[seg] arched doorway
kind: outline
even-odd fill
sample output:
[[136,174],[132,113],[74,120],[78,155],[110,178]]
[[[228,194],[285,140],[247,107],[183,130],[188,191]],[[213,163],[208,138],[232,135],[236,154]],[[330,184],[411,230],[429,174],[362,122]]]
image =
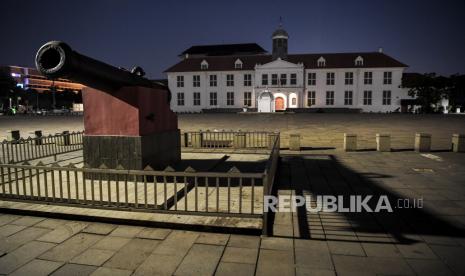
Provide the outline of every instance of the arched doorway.
[[276,111],[280,110],[284,110],[285,108],[284,103],[284,99],[281,97],[277,97],[275,100],[275,109]]
[[258,112],[274,112],[274,98],[271,92],[265,91],[266,92],[262,92],[258,98]]

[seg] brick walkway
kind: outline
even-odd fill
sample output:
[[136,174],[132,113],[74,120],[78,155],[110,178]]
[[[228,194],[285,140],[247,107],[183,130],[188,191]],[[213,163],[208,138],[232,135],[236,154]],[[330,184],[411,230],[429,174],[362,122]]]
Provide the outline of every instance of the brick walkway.
[[375,152],[342,153],[334,151],[318,152],[312,151],[302,155],[284,155],[279,175],[278,195],[294,194],[313,195],[386,194],[393,200],[407,197],[424,199],[424,209],[397,210],[393,213],[322,213],[314,214],[299,207],[295,213],[280,213],[275,216],[274,237],[264,237],[220,234],[61,220],[4,214],[0,214],[0,274],[25,275],[256,275],[465,275],[465,189],[464,185],[465,173],[463,154],[451,153],[435,153],[431,155],[422,155],[412,152],[379,153]]

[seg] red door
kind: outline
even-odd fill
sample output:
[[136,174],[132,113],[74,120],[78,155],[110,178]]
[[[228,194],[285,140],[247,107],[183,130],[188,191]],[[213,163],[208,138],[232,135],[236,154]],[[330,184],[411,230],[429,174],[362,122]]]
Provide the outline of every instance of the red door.
[[275,109],[276,111],[280,110],[284,110],[284,99],[281,97],[277,97],[275,100]]

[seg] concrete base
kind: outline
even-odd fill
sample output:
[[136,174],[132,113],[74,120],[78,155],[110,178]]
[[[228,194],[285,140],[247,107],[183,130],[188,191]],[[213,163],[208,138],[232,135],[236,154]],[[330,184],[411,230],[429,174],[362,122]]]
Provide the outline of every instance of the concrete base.
[[301,146],[300,142],[301,138],[300,134],[292,134],[290,135],[289,146],[289,150],[294,151],[300,151],[301,147]]
[[85,164],[92,168],[97,168],[103,163],[109,168],[115,168],[120,165],[127,169],[142,170],[148,165],[155,169],[163,169],[167,166],[177,162],[181,160],[180,135],[179,130],[162,132],[141,136],[118,136],[86,135],[83,136],[83,156]]
[[247,148],[246,147],[246,134],[244,133],[235,133],[233,139],[233,145],[235,149]]
[[390,152],[391,150],[391,138],[389,134],[376,134],[377,150],[377,151],[384,152]]
[[344,146],[343,144],[344,151],[356,151],[357,149],[357,135],[355,134],[349,134],[345,133],[344,136]]
[[430,152],[431,150],[431,135],[426,133],[416,133],[415,137],[415,141],[414,148],[416,152]]
[[453,134],[452,139],[452,148],[453,152],[465,152],[465,134]]

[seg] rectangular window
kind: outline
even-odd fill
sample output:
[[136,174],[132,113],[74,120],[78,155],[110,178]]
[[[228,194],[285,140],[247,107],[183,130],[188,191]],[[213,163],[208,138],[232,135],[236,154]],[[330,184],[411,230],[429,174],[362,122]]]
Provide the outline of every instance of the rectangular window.
[[268,74],[262,74],[262,84],[263,86],[267,86],[268,84]]
[[353,91],[345,91],[344,96],[344,105],[352,105],[353,103]]
[[193,95],[193,105],[195,106],[199,106],[201,103],[200,96],[200,92],[194,92]]
[[216,87],[217,85],[217,75],[210,75],[209,78],[210,83],[210,87]]
[[383,91],[383,97],[382,104],[385,105],[391,105],[391,92],[390,90],[387,90]]
[[297,81],[297,74],[290,74],[290,85],[296,85]]
[[217,104],[217,93],[215,92],[210,92],[209,96],[210,95],[209,101],[210,99],[210,106],[216,106]]
[[363,100],[363,105],[372,105],[372,91],[364,91]]
[[252,75],[250,74],[244,74],[244,86],[252,86]]
[[392,72],[384,72],[383,77],[383,84],[387,85],[392,84]]
[[367,85],[371,85],[372,83],[372,79],[373,75],[372,72],[364,72],[364,84]]
[[326,105],[334,105],[334,91],[326,91]]
[[278,83],[278,75],[276,74],[272,74],[271,77],[271,85],[277,85]]
[[252,93],[250,92],[244,92],[244,106],[250,107],[252,104]]
[[177,76],[177,87],[184,87],[184,76]]
[[234,92],[227,92],[227,105],[230,106],[234,105]]
[[287,74],[281,74],[280,77],[280,84],[283,86],[287,85]]
[[193,75],[193,87],[200,87],[200,75]]
[[334,85],[335,83],[335,73],[333,72],[329,72],[327,73],[327,77],[326,84],[329,85]]
[[184,93],[180,92],[178,93],[177,94],[177,105],[180,106],[184,106]]
[[353,72],[345,72],[345,85],[353,85]]
[[308,85],[316,85],[316,73],[308,73]]
[[314,91],[308,91],[307,98],[307,106],[309,107],[315,105],[316,101],[316,92]]
[[227,74],[227,80],[226,85],[229,86],[234,86],[234,75],[232,74]]

